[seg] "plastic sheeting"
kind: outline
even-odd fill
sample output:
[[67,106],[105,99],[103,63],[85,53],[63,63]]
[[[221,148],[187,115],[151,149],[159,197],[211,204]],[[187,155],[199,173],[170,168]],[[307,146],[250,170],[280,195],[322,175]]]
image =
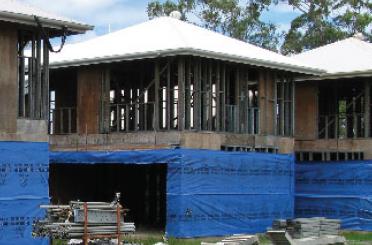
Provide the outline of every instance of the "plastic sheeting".
[[372,230],[372,161],[344,161],[346,162],[324,163],[305,163],[296,165],[296,208],[295,212],[297,217],[304,217],[323,216],[331,218],[337,218],[342,220],[342,226],[344,229],[361,230]]
[[48,143],[20,142],[0,142],[0,236],[0,244],[13,245],[33,245],[48,244],[48,240],[44,239],[35,239],[31,237],[32,223],[37,219],[45,215],[38,206],[49,202],[48,193],[48,180],[49,160]]
[[294,165],[292,156],[256,153],[235,153],[207,150],[194,150],[176,149],[174,150],[156,150],[113,152],[51,152],[50,157],[50,163],[69,163],[92,164],[96,163],[149,164],[168,163],[167,178],[167,221],[166,230],[169,236],[182,237],[218,236],[236,233],[243,233],[264,232],[271,224],[273,219],[280,218],[293,218],[294,202]]

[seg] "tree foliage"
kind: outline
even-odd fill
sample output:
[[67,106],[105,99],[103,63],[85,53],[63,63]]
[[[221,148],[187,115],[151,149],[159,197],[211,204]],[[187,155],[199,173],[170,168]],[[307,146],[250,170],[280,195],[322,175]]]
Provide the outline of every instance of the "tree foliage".
[[[369,0],[244,0],[167,0],[163,3],[158,0],[152,0],[148,5],[147,12],[150,19],[159,16],[166,16],[175,10],[179,11],[182,15],[182,19],[186,21],[191,21],[188,16],[193,16],[197,23],[209,29],[220,32],[225,35],[245,41],[272,50],[277,50],[281,43],[280,51],[285,54],[297,53],[331,43],[358,33],[362,33],[372,42],[372,2]],[[285,33],[279,32],[276,25],[262,21],[262,13],[274,4],[283,3],[290,5],[300,13],[296,18],[292,20],[290,29]]]
[[368,29],[372,22],[372,4],[367,0],[288,0],[288,4],[302,13],[291,22],[291,27],[285,36],[284,42],[281,49],[282,53],[286,54],[291,53],[297,53],[331,43],[349,36],[351,36],[358,32],[362,33],[371,40],[371,30]]
[[200,21],[201,25],[207,28],[221,33],[228,36],[252,43],[271,50],[277,50],[280,38],[280,34],[274,24],[263,22],[260,18],[262,11],[267,8],[271,4],[271,0],[250,0],[246,1],[232,0],[179,0],[176,2],[168,0],[163,3],[156,1],[149,2],[147,11],[149,18],[153,18],[157,16],[165,16],[174,10],[181,12],[183,20],[187,20],[187,14],[193,15]]

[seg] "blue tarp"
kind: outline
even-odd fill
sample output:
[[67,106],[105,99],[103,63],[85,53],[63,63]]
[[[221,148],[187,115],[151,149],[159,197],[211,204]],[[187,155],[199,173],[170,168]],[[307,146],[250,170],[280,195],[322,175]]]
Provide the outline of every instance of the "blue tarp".
[[40,210],[39,205],[44,204],[49,202],[48,183],[49,160],[48,143],[20,142],[0,142],[0,237],[0,245],[33,245],[48,244],[48,240],[44,239],[35,239],[31,237],[32,224],[35,220],[44,217],[44,213]]
[[293,218],[294,202],[294,164],[292,156],[286,155],[255,153],[235,153],[207,150],[196,150],[177,149],[173,150],[155,150],[112,152],[50,152],[50,163],[70,163],[91,164],[98,163],[145,164],[168,163],[167,176],[167,221],[166,230],[169,236],[182,237],[219,236],[236,233],[243,233],[264,232],[271,224],[273,219],[280,218]]
[[345,162],[315,163],[296,164],[296,208],[295,213],[297,217],[305,217],[322,216],[342,219],[342,226],[344,229],[359,230],[372,230],[372,161],[343,161]]

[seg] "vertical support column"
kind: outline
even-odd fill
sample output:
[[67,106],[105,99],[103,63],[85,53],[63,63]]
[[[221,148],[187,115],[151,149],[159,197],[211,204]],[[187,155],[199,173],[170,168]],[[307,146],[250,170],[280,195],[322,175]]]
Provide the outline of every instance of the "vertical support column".
[[166,118],[167,130],[170,130],[171,126],[171,114],[172,116],[171,107],[171,103],[173,103],[173,101],[171,99],[171,77],[170,79],[171,73],[171,62],[168,58],[168,63],[166,73],[167,84],[167,88],[166,93],[167,91],[166,98]]
[[221,76],[220,69],[220,61],[217,61],[216,68],[216,106],[216,131],[220,131],[221,125],[220,121],[221,115],[220,116],[221,112],[221,88],[220,81],[221,83],[220,74]]
[[43,43],[43,70],[42,89],[42,114],[42,118],[49,121],[49,72],[49,53],[48,46],[46,40],[44,40]]
[[277,73],[274,73],[273,78],[273,127],[274,135],[278,135],[278,130],[277,113],[277,104],[278,100],[277,95]]
[[36,51],[35,53],[36,47],[35,43],[36,39],[34,32],[32,35],[31,52],[31,58],[29,59],[28,66],[28,76],[29,94],[28,99],[29,113],[29,117],[33,119],[34,117],[35,119],[35,102],[34,104],[35,96],[35,63]]
[[235,119],[234,128],[234,132],[240,132],[241,123],[240,120],[241,120],[240,113],[241,92],[240,85],[240,71],[239,67],[236,67],[235,76],[235,96],[236,100],[235,104],[236,104]]
[[221,79],[220,83],[221,83],[222,98],[221,109],[221,115],[222,119],[221,126],[221,131],[225,131],[226,129],[226,112],[225,114],[226,108],[226,65],[224,64],[222,64]]
[[279,110],[280,116],[280,135],[283,136],[285,135],[285,81],[283,77],[281,77],[281,84],[280,99],[281,97],[280,104],[280,112]]
[[258,93],[259,99],[258,97],[259,115],[259,134],[266,134],[267,132],[267,117],[266,119],[267,101],[266,99],[267,95],[266,78],[264,70],[260,69],[259,71],[258,69],[259,74],[258,83]]
[[353,113],[352,111],[353,119],[353,138],[357,138],[358,136],[358,130],[359,132],[358,127],[357,119],[356,108],[356,99],[354,96],[352,99],[352,105]]
[[101,89],[102,87],[101,94],[101,103],[100,124],[101,124],[100,129],[101,133],[109,133],[110,129],[110,83],[111,77],[110,70],[111,69],[107,68],[102,72]]
[[178,130],[184,131],[185,121],[185,62],[183,57],[180,57],[178,61]]
[[194,65],[194,97],[193,101],[194,105],[194,119],[193,117],[194,123],[194,128],[199,131],[201,128],[200,114],[201,110],[200,111],[201,105],[201,87],[200,64],[200,58],[196,58]]
[[41,117],[41,95],[42,91],[41,82],[41,49],[42,49],[41,45],[41,41],[40,34],[37,34],[36,47],[36,81],[35,105],[35,114],[36,119],[40,119]]
[[19,64],[19,85],[18,96],[19,100],[18,101],[19,105],[18,110],[19,110],[18,115],[21,117],[25,117],[25,90],[24,92],[25,84],[25,64],[24,51],[24,47],[22,46],[24,42],[23,37],[21,32],[20,36],[19,41],[20,50],[18,50],[19,60],[18,58]]
[[160,69],[159,60],[157,60],[155,61],[154,74],[155,87],[154,90],[154,99],[155,103],[154,108],[154,118],[153,122],[154,124],[153,126],[155,131],[158,131],[159,129],[159,119],[160,115],[159,110],[159,96],[160,78]]
[[208,79],[207,78],[208,86],[207,84],[208,90],[207,89],[208,100],[208,130],[211,131],[212,131],[213,127],[213,84],[212,80],[213,72],[213,65],[211,60],[208,60],[208,71],[207,75]]
[[295,106],[295,102],[296,94],[295,96],[296,87],[295,82],[293,78],[294,77],[291,77],[292,91],[292,96],[291,101],[292,111],[291,126],[291,134],[293,138],[295,135],[295,129],[296,131],[295,125],[296,127],[295,122],[296,115],[295,113],[296,109]]
[[191,125],[190,119],[191,111],[190,101],[191,99],[191,62],[189,58],[187,61],[186,69],[186,73],[185,96],[185,127],[186,129],[190,129]]
[[366,138],[370,137],[370,98],[370,82],[366,80],[364,83],[364,102],[365,100],[364,109],[364,137]]

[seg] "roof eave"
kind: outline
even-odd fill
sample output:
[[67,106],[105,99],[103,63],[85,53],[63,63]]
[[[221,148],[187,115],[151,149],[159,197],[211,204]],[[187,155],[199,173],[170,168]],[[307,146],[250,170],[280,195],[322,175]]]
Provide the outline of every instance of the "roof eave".
[[319,69],[300,66],[292,66],[290,65],[256,59],[250,59],[231,55],[227,55],[222,53],[211,52],[203,50],[198,50],[190,48],[182,48],[178,49],[172,49],[168,50],[154,51],[143,53],[136,53],[132,54],[88,59],[67,61],[57,62],[50,64],[50,68],[54,69],[73,66],[82,66],[87,65],[107,63],[118,62],[128,60],[144,59],[149,58],[154,58],[166,56],[185,55],[191,55],[222,60],[227,61],[264,67],[281,70],[310,75],[317,75],[324,74],[326,71]]
[[[84,33],[89,30],[93,30],[94,26],[75,22],[64,21],[45,18],[38,16],[37,16],[44,27],[52,29],[61,29],[62,27],[66,27],[68,28],[68,32],[72,34],[80,34]],[[10,22],[28,25],[31,26],[37,26],[37,23],[36,23],[33,15],[28,15],[9,12],[2,11],[1,13],[0,11],[0,20]]]
[[306,81],[312,81],[331,80],[340,79],[344,78],[363,77],[371,77],[372,75],[372,69],[369,70],[359,71],[346,72],[326,73],[319,76],[313,77],[305,77],[297,78],[295,81],[301,82]]

